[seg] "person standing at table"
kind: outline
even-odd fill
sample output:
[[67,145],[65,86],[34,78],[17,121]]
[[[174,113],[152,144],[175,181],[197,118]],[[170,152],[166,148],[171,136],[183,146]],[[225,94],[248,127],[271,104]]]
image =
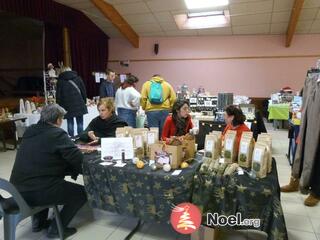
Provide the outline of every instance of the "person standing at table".
[[233,130],[237,132],[236,135],[236,145],[238,150],[239,148],[240,142],[242,134],[242,132],[248,131],[252,131],[246,126],[245,122],[246,118],[241,109],[233,105],[230,105],[226,107],[224,115],[225,121],[227,125],[226,126],[222,134],[223,139],[228,130]]
[[69,67],[65,67],[62,72],[59,76],[57,84],[56,100],[58,104],[64,108],[67,112],[64,119],[67,119],[67,128],[69,136],[74,137],[74,118],[76,118],[77,126],[77,134],[79,135],[83,130],[83,115],[88,113],[86,102],[87,95],[86,94],[86,89],[82,79],[76,72],[71,70]]
[[99,116],[93,119],[85,130],[80,136],[80,140],[86,142],[90,142],[91,144],[98,143],[101,138],[111,137],[115,137],[115,133],[117,128],[123,127],[129,125],[117,116],[115,112],[114,99],[112,98],[104,98],[99,100],[98,106]]
[[128,123],[128,125],[134,128],[136,127],[136,114],[138,109],[140,105],[140,100],[141,96],[139,92],[135,89],[135,84],[139,81],[137,77],[131,75],[127,77],[127,78],[118,90],[117,90],[115,98],[115,102],[119,118],[120,118]]
[[107,79],[106,79],[101,82],[99,92],[100,98],[111,97],[115,97],[116,90],[114,85],[114,81],[116,77],[116,74],[114,70],[108,69],[107,72]]
[[159,74],[155,75],[148,81],[143,84],[141,94],[141,106],[146,112],[148,124],[149,127],[155,127],[159,128],[159,136],[162,136],[162,131],[164,123],[176,99],[176,95],[174,90],[170,84],[161,77]]
[[173,136],[183,136],[190,132],[188,131],[193,128],[193,126],[189,112],[190,111],[189,102],[185,100],[177,100],[174,104],[172,110],[172,116],[168,116],[165,121],[162,133],[162,140],[166,141],[165,140]]
[[[85,190],[83,186],[70,182],[64,180],[65,176],[71,173],[72,178],[76,179],[77,175],[82,173],[82,169],[83,155],[61,127],[62,121],[66,112],[62,107],[57,104],[49,104],[42,109],[39,123],[29,126],[23,136],[22,141],[18,150],[11,174],[10,181],[17,189],[25,200],[31,206],[63,205],[60,215],[64,230],[64,236],[65,238],[77,232],[75,228],[66,228],[72,219],[77,212],[84,204],[87,200]],[[47,220],[48,216],[48,208],[32,216],[32,232],[38,232],[48,227],[47,237],[52,238],[59,238],[56,222]]]

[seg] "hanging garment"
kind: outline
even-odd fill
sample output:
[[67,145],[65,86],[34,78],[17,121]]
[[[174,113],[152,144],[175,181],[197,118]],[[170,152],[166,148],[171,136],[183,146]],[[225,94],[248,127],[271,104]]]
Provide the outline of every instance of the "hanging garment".
[[316,172],[314,169],[316,161],[320,161],[320,157],[317,149],[320,142],[320,126],[319,122],[320,116],[320,82],[317,81],[318,77],[318,74],[313,74],[312,76],[308,77],[305,83],[304,96],[304,101],[302,115],[303,113],[300,134],[301,142],[298,146],[298,153],[294,163],[292,176],[296,178],[300,178],[300,187],[303,189],[308,190],[312,184],[311,183],[311,179],[314,179],[312,174]]

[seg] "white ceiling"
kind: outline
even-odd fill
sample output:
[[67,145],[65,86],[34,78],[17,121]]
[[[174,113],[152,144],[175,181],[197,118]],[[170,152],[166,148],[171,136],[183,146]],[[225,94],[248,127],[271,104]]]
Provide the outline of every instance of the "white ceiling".
[[[183,0],[104,0],[113,5],[132,27],[136,31],[139,36],[180,36],[225,35],[265,34],[285,34],[287,29],[294,0],[230,0],[229,8],[231,17],[231,27],[196,30],[178,30],[173,16],[177,14],[188,13]],[[122,37],[120,33],[89,0],[55,0],[55,1],[79,10],[83,12],[108,35],[112,38],[117,37]],[[320,0],[305,0],[304,6],[300,16],[296,31],[297,34],[314,33],[320,33]]]

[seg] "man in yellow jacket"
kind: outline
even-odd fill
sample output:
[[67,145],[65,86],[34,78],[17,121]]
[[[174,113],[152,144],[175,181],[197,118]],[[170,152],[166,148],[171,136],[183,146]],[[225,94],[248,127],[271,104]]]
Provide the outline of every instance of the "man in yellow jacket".
[[176,95],[171,85],[167,82],[159,75],[154,75],[151,79],[143,84],[141,94],[141,105],[147,116],[148,126],[151,127],[155,127],[159,128],[159,136],[161,136],[164,123],[176,99]]

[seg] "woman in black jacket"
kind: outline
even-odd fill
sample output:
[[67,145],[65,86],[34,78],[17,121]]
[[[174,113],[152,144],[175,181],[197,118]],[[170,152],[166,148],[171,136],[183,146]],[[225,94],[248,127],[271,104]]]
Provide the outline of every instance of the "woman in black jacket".
[[56,99],[57,103],[63,107],[67,112],[64,119],[67,119],[68,130],[68,134],[73,137],[74,135],[74,118],[76,118],[78,136],[83,130],[83,115],[88,113],[86,103],[86,91],[85,86],[80,76],[78,76],[76,72],[71,70],[70,68],[66,68],[59,76],[57,84],[57,88]]
[[86,129],[80,136],[80,140],[87,142],[95,143],[99,142],[101,138],[111,137],[115,137],[116,128],[127,126],[127,123],[118,117],[115,113],[115,109],[114,102],[113,98],[103,98],[99,100],[98,106],[99,116],[93,119],[90,123]]

